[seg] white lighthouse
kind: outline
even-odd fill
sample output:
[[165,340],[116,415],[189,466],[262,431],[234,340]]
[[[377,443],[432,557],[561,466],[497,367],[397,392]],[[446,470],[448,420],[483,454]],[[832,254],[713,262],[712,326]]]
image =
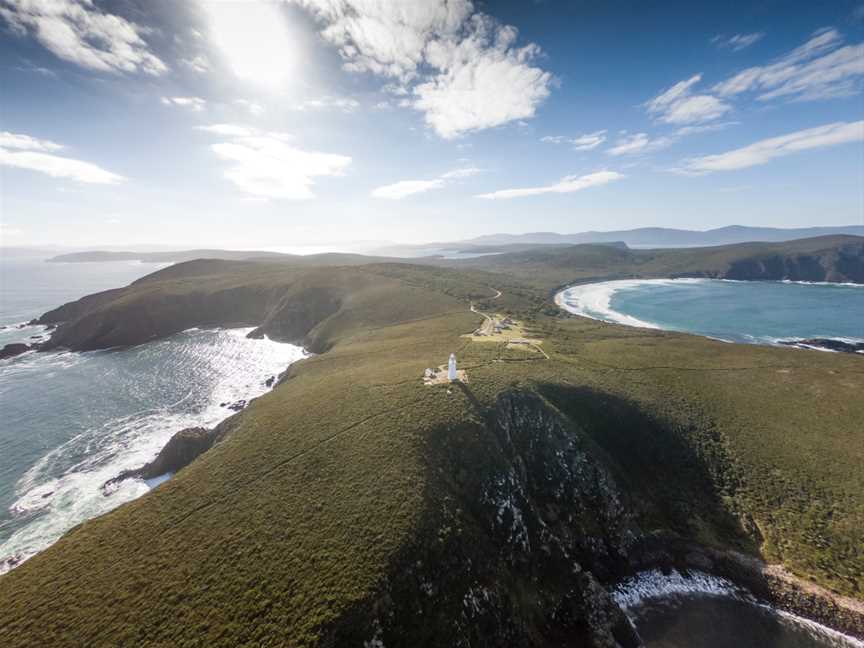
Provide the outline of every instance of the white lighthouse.
[[448,379],[452,382],[457,380],[456,358],[454,353],[451,353],[449,358],[448,367]]

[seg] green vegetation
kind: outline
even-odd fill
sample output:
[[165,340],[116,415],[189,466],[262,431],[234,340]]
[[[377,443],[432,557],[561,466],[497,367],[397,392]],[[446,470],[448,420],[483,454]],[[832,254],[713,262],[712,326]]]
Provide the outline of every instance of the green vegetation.
[[[232,433],[154,492],[72,530],[62,540],[0,579],[0,634],[4,646],[296,646],[359,645],[377,636],[389,645],[454,645],[484,636],[511,645],[541,645],[565,638],[597,642],[623,632],[599,584],[622,570],[629,548],[640,536],[662,533],[763,556],[834,590],[864,599],[864,442],[864,366],[859,356],[729,344],[687,335],[622,327],[546,311],[553,288],[568,281],[620,270],[617,254],[643,259],[643,271],[698,266],[699,251],[656,252],[654,258],[609,246],[493,256],[464,270],[403,264],[298,268],[276,263],[200,261],[167,268],[130,286],[55,311],[45,321],[67,320],[54,341],[82,348],[149,339],[191,326],[243,323],[285,339],[301,340],[322,353],[293,365],[285,381],[231,420]],[[475,343],[466,337],[482,320],[467,304],[484,301],[497,312],[519,313],[529,336],[543,339],[548,361],[501,343]],[[468,386],[423,386],[422,369],[443,363],[452,350],[469,374]],[[704,270],[722,253],[714,249],[701,256]]]
[[470,268],[479,267],[507,274],[541,287],[556,287],[579,281],[591,281],[633,277],[704,277],[751,280],[756,279],[772,280],[839,281],[864,282],[864,238],[855,236],[831,236],[778,243],[750,243],[704,248],[634,250],[606,245],[539,246],[532,250],[484,257],[449,263],[454,267]]

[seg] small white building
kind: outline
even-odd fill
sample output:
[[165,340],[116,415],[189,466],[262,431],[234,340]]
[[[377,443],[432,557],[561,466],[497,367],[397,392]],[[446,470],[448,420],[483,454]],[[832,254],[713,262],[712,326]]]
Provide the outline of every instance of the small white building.
[[449,358],[448,367],[448,379],[452,382],[457,380],[456,358],[454,353],[451,353]]

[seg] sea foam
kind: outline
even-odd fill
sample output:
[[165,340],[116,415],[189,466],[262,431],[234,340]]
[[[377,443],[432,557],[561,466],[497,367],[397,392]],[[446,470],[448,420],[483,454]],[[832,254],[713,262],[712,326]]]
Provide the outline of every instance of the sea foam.
[[[17,424],[23,434],[41,434],[65,416],[78,433],[47,449],[17,480],[8,516],[0,526],[15,530],[0,541],[0,574],[52,544],[71,527],[143,495],[163,482],[167,476],[146,481],[126,479],[106,496],[100,487],[125,469],[137,468],[153,458],[177,430],[195,426],[212,427],[233,412],[219,405],[254,398],[269,390],[264,381],[306,355],[300,347],[264,339],[246,339],[248,329],[188,331],[168,339],[124,350],[33,354],[0,368],[0,397],[19,398],[19,393],[33,393],[32,406],[19,408]],[[51,411],[51,390],[58,386],[57,379],[63,379],[73,395],[61,401],[73,409],[67,412]],[[154,405],[121,414],[111,409],[115,401],[146,403],[151,397]],[[99,410],[100,398],[109,414],[103,416]]]

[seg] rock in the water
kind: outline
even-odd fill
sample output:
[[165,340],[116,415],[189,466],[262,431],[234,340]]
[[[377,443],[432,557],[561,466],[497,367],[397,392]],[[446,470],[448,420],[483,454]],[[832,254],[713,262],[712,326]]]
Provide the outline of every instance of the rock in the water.
[[838,352],[853,353],[864,353],[864,343],[860,342],[849,342],[842,340],[827,338],[813,338],[808,339],[781,341],[780,344],[808,348],[814,348],[825,349]]
[[201,427],[185,428],[176,433],[163,448],[154,460],[137,469],[123,471],[115,477],[107,481],[103,486],[103,491],[110,492],[112,486],[126,479],[132,478],[149,479],[168,473],[175,473],[189,464],[210,448],[218,437],[218,429],[210,430]]
[[31,345],[23,343],[8,343],[0,351],[0,359],[4,359],[11,358],[26,352],[32,349]]
[[245,408],[247,404],[247,402],[244,398],[228,405],[227,404],[227,408],[233,411],[239,411]]
[[275,376],[270,376],[265,382],[266,387],[270,388],[271,387],[272,387],[275,381]]

